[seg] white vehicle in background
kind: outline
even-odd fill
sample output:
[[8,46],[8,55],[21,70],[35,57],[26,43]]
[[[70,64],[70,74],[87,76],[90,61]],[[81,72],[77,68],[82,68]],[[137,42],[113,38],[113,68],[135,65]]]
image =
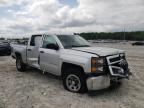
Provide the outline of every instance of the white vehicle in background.
[[32,35],[29,41],[27,46],[21,45],[17,45],[13,44],[12,47],[12,56],[17,59],[16,60],[16,66],[18,71],[22,71],[26,70],[26,66],[30,66],[41,70],[44,72],[48,72],[62,77],[63,83],[64,88],[72,92],[85,92],[88,90],[97,90],[106,88],[110,86],[112,82],[117,82],[121,81],[121,80],[129,77],[130,73],[128,68],[128,64],[126,60],[124,51],[116,49],[103,47],[91,47],[87,41],[81,37],[77,35],[51,35],[43,34],[41,35]]

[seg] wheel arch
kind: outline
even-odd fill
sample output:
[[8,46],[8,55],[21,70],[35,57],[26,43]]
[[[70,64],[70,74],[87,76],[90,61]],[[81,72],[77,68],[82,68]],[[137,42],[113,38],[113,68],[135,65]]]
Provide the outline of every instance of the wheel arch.
[[71,67],[80,69],[83,74],[86,74],[84,72],[84,68],[81,66],[76,64],[64,62],[62,63],[61,72],[61,77],[65,72],[65,70]]
[[16,59],[17,58],[18,58],[22,57],[20,53],[19,52],[15,52]]

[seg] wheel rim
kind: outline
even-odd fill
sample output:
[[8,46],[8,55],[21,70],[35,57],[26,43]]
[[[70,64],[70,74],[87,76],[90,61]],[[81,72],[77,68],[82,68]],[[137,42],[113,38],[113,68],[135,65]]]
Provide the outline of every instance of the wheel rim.
[[17,60],[17,68],[20,69],[21,67],[21,61],[19,60]]
[[75,92],[79,91],[79,90],[81,87],[81,83],[79,77],[75,75],[71,74],[67,76],[69,77],[66,78],[66,82],[67,88],[71,91]]

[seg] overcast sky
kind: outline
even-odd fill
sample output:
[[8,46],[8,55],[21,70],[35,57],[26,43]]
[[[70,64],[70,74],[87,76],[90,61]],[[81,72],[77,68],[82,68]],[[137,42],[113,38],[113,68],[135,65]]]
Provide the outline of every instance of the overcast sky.
[[0,37],[2,35],[1,34],[8,35],[22,34],[35,33],[60,33],[65,34],[63,33],[84,32],[104,32],[123,31],[124,27],[126,28],[124,29],[131,31],[144,30],[144,0],[0,0]]

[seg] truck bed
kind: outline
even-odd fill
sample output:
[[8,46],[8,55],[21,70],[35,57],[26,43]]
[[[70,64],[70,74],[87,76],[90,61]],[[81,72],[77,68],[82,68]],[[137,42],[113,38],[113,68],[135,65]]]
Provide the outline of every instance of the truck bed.
[[17,56],[14,54],[19,53],[23,55],[21,56],[23,61],[26,62],[26,53],[27,45],[23,45],[15,44],[11,44],[12,51],[11,56],[15,58]]

